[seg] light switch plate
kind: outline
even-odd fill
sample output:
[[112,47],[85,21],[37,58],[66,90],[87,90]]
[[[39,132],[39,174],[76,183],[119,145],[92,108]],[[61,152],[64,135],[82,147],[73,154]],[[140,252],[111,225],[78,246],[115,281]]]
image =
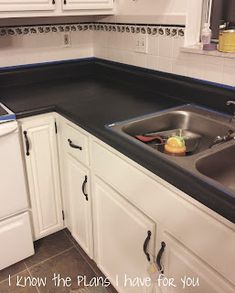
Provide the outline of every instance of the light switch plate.
[[63,47],[71,47],[71,34],[68,32],[67,32],[63,34]]

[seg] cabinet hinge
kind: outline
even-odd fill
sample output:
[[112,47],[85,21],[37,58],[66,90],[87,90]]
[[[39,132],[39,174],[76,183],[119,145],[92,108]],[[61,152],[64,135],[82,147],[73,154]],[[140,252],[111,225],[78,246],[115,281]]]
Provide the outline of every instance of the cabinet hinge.
[[65,219],[65,217],[63,209],[62,211],[62,216],[63,222]]
[[57,135],[58,130],[56,120],[55,123],[55,132]]

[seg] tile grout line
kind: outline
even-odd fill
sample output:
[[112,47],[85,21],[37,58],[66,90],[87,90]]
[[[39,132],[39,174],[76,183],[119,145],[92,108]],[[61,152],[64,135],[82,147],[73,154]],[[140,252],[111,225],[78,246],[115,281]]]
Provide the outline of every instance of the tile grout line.
[[95,273],[94,269],[93,269],[89,263],[88,263],[86,259],[83,255],[84,254],[80,252],[75,243],[69,236],[65,231],[64,232],[69,240],[73,245],[73,246],[75,249],[81,256],[86,263],[87,263],[94,273]]
[[63,230],[64,235],[65,234],[67,238],[71,243],[73,246],[74,247],[76,248],[74,241],[71,239],[65,230],[64,228]]
[[0,284],[1,284],[6,281],[8,280],[9,276],[10,275],[12,277],[14,277],[21,273],[25,272],[26,270],[27,272],[27,267],[25,263],[26,262],[23,262],[25,266],[25,269],[20,271],[16,273],[11,275],[12,274],[10,274],[9,273],[7,278],[2,280],[1,282],[0,280]]
[[31,266],[27,266],[26,264],[26,268],[30,269],[40,264],[42,264],[49,260],[50,260],[68,251],[72,249],[73,249],[73,247],[69,247],[71,248],[68,248],[59,253],[56,254],[40,262],[38,262],[38,263]]
[[70,235],[66,235],[68,234],[64,231],[64,232],[69,240],[73,245],[76,250],[81,256],[85,262],[86,262],[95,274],[96,274],[95,270],[93,268],[86,259],[83,255],[79,250],[72,239],[68,236]]
[[[67,249],[66,249],[59,253],[55,254],[55,255],[48,258],[31,266],[27,266],[26,262],[24,260],[23,262],[25,266],[25,269],[20,271],[16,273],[11,275],[11,277],[17,276],[19,274],[30,269],[31,268],[32,268],[40,264],[42,264],[51,259],[53,259],[53,258],[58,256],[74,248],[74,245],[72,246]],[[7,279],[8,281],[8,276],[7,278],[2,280],[1,282],[0,280],[0,284],[6,281]]]
[[[95,274],[96,276],[97,274],[97,272],[96,271],[89,262],[87,262],[87,261],[83,255],[79,250],[72,239],[71,239],[65,230],[65,228],[63,231],[69,240],[73,245],[76,250],[81,256],[85,262],[86,262],[90,268]],[[105,289],[107,292],[108,293],[110,292],[106,287]]]
[[[26,264],[25,264],[28,272],[31,278],[33,278],[33,277],[29,269]],[[36,287],[33,288],[36,288],[37,292],[40,293],[40,291],[37,285]]]

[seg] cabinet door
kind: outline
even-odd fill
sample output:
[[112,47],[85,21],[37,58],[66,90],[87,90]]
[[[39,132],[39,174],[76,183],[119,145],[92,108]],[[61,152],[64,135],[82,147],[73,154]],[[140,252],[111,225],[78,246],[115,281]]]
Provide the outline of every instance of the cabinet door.
[[35,239],[38,239],[59,230],[63,228],[61,197],[59,177],[57,142],[55,130],[55,119],[52,117],[43,117],[41,118],[34,118],[26,120],[22,123],[22,133],[24,141],[24,147],[29,188],[34,230]]
[[[155,234],[155,224],[146,216],[132,205],[113,189],[97,178],[94,179],[94,226],[96,262],[105,275],[109,278],[113,285],[121,293],[140,293],[151,292],[151,282],[149,285],[149,276],[147,271],[149,264],[147,257],[143,251],[144,243],[146,244],[146,252],[152,257]],[[150,231],[149,242],[147,237]]]
[[94,10],[99,9],[112,9],[113,7],[113,0],[62,0],[63,6],[63,10],[86,10],[90,9]]
[[[156,255],[160,253],[161,255],[161,248],[164,241],[165,245],[161,259],[159,258],[161,268],[162,265],[164,276],[158,276],[159,281],[157,283],[155,292],[170,293],[178,293],[182,292],[191,293],[191,292],[198,293],[206,293],[204,292],[213,293],[230,293],[235,292],[235,287],[204,262],[169,234],[164,232],[163,235],[161,245],[158,246]],[[171,277],[173,281],[174,285],[170,285],[170,281]]]
[[55,9],[55,1],[57,0],[0,0],[0,10],[1,12],[8,11],[33,11],[38,10],[42,11],[53,10]]
[[71,156],[67,154],[66,157],[66,178],[67,176],[66,185],[67,194],[70,204],[71,230],[72,235],[89,256],[92,257],[92,243],[91,238],[92,232],[91,205],[90,188],[89,186],[90,182],[90,178],[88,170],[80,164]]

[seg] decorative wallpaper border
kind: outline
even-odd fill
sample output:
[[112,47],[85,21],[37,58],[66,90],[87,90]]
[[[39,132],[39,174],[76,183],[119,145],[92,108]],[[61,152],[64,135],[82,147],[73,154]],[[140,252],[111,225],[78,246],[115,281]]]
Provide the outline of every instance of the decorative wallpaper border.
[[42,34],[62,32],[87,31],[97,31],[127,33],[137,33],[153,35],[162,35],[172,37],[178,36],[183,37],[185,31],[185,27],[181,26],[166,25],[140,24],[132,24],[110,23],[77,23],[75,24],[42,25],[24,26],[2,27],[0,29],[0,37],[7,36],[25,35],[32,34]]

